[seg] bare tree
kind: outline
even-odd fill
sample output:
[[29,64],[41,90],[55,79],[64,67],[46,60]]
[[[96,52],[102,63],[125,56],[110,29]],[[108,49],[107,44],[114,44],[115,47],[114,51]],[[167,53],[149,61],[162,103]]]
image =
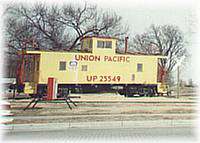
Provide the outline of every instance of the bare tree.
[[[11,18],[16,23],[21,26],[21,22],[22,24],[23,22],[27,29],[31,30],[29,31],[25,30],[21,27],[17,28],[15,24],[13,27],[15,29],[21,29],[18,31],[22,31],[22,33],[28,32],[30,34],[25,36],[24,35],[23,39],[20,36],[20,40],[26,39],[30,39],[34,40],[37,44],[38,47],[44,49],[50,49],[48,48],[55,49],[62,49],[66,47],[69,42],[70,42],[68,37],[69,37],[68,33],[65,30],[65,28],[63,24],[57,21],[58,18],[59,20],[60,14],[60,10],[57,6],[53,6],[49,8],[43,4],[37,4],[30,8],[22,6],[12,8],[10,12],[11,14],[12,12],[10,20]],[[11,35],[16,35],[16,31],[12,31],[13,32],[9,34]],[[16,20],[15,16],[16,18],[17,16],[18,20]],[[9,24],[8,28],[11,28]],[[10,31],[9,29],[6,31]]]
[[139,34],[134,37],[133,40],[134,43],[133,44],[134,50],[148,54],[160,54],[164,56],[167,56],[167,60],[163,59],[161,60],[160,65],[162,68],[166,69],[167,73],[169,73],[172,71],[176,64],[178,59],[184,55],[186,55],[187,54],[186,49],[184,46],[184,38],[183,34],[177,26],[169,25],[158,26],[152,25],[149,30],[149,31],[144,33],[140,35]]
[[[82,6],[75,5],[69,4],[62,7],[54,6],[48,6],[44,4],[40,3],[39,4],[29,5],[31,6],[17,5],[12,5],[7,8],[4,17],[5,17],[6,31],[5,37],[8,49],[6,51],[10,56],[7,57],[15,57],[10,59],[16,60],[16,53],[24,47],[28,49],[34,49],[36,48],[45,50],[49,49],[54,50],[70,50],[74,48],[78,45],[80,40],[83,36],[92,35],[111,36],[122,37],[124,38],[128,31],[128,26],[122,26],[122,18],[113,12],[104,12],[98,11],[96,5],[89,5],[86,3]],[[11,61],[10,63],[15,63]]]
[[[89,5],[86,3],[82,6],[74,5],[70,4],[66,5],[61,8],[54,6],[48,7],[45,5],[40,3],[34,5],[31,7],[26,7],[22,5],[16,6],[12,6],[7,10],[7,14],[9,18],[7,18],[7,23],[8,27],[7,31],[10,36],[12,35],[12,39],[11,37],[7,38],[16,41],[20,48],[22,46],[20,45],[24,39],[31,39],[38,44],[36,45],[42,49],[46,49],[50,48],[58,50],[61,49],[67,49],[67,47],[71,47],[68,49],[73,49],[78,44],[81,37],[88,35],[93,35],[114,36],[119,38],[124,37],[128,32],[128,26],[122,26],[122,18],[113,12],[104,12],[98,11],[96,5]],[[20,35],[16,34],[20,32]],[[7,42],[10,43],[10,41]]]
[[[7,48],[5,49],[6,59],[5,68],[6,66],[6,77],[15,77],[16,71],[17,66],[19,58],[18,59],[17,52],[23,47],[23,43],[25,42],[25,39],[30,38],[32,34],[32,29],[31,29],[29,24],[25,21],[20,19],[13,13],[12,12],[13,16],[9,15],[11,14],[6,13],[5,18],[6,18],[5,21],[6,26],[5,39],[6,46]],[[15,7],[9,7],[7,10],[13,9]],[[10,10],[9,12],[11,12]]]
[[97,6],[95,5],[88,5],[86,2],[84,6],[65,5],[63,8],[63,14],[61,20],[61,22],[67,26],[72,28],[75,32],[75,35],[74,40],[70,47],[70,49],[74,48],[77,44],[81,37],[89,35],[93,35],[112,36],[118,37],[122,36],[125,37],[125,36],[128,32],[128,26],[123,26],[121,22],[122,18],[115,13],[107,12],[101,12],[97,10]]

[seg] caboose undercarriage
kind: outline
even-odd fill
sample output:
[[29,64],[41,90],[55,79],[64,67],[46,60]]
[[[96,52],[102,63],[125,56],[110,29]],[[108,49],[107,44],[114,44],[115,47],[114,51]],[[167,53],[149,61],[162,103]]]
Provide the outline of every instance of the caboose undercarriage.
[[[57,95],[57,96],[61,97],[67,95],[65,94],[74,93],[99,93],[106,92],[104,93],[113,92],[118,93],[126,97],[141,96],[147,96],[151,97],[152,96],[157,96],[159,95],[156,84],[149,84],[147,85],[143,84],[58,84]],[[37,94],[47,95],[47,85],[45,84],[39,84],[37,87]]]

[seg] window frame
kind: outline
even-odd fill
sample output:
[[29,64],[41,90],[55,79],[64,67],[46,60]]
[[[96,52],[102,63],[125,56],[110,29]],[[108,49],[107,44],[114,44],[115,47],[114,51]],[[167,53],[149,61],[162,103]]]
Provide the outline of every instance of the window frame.
[[36,71],[39,71],[40,67],[40,62],[38,61],[36,61]]
[[137,72],[143,72],[143,63],[137,63]]
[[104,48],[111,49],[112,49],[112,41],[105,41],[104,44],[105,45]]
[[93,46],[93,39],[85,39],[81,41],[81,49],[82,49],[85,50],[83,49],[92,50]]
[[135,81],[135,74],[131,74],[131,81]]
[[[112,45],[114,45],[112,43],[114,42],[110,41],[98,40],[97,41],[97,48],[101,48],[104,49],[102,48],[108,49],[112,49]],[[109,43],[109,44],[108,45],[108,43]]]
[[[59,71],[65,71],[66,69],[67,62],[65,61],[59,61]],[[63,64],[65,65],[62,65]],[[62,67],[63,66],[65,67]]]
[[88,71],[88,65],[81,65],[81,71],[85,71],[83,72]]
[[[97,48],[104,48],[104,41],[102,40],[97,40]],[[101,43],[101,46],[98,45]]]

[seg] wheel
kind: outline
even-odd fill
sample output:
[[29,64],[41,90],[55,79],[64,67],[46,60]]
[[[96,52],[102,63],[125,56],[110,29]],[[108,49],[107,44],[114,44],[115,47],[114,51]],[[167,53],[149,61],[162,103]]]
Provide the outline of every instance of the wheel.
[[124,91],[122,90],[118,90],[118,93],[121,95],[125,95]]

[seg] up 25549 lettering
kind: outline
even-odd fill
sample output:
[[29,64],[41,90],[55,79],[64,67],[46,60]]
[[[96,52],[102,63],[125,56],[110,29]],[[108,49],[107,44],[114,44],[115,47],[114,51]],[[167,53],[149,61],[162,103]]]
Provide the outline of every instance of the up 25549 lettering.
[[95,75],[89,76],[89,74],[86,78],[88,82],[120,82],[121,78],[121,76],[110,76],[112,75],[107,76],[103,75],[105,76],[101,75],[99,76]]

